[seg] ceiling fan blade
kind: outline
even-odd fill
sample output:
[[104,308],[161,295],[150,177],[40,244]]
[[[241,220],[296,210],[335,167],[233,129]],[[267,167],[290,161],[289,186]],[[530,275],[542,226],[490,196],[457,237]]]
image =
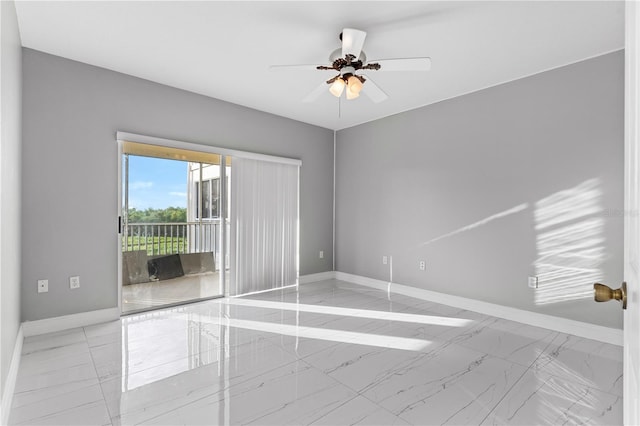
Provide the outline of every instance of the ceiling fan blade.
[[313,102],[319,98],[322,94],[328,92],[328,85],[325,83],[327,82],[323,82],[311,92],[304,98],[303,98],[302,102],[307,103]]
[[270,65],[268,70],[275,71],[285,70],[290,71],[288,70],[295,71],[312,70],[316,70],[319,65],[313,64],[297,64],[293,65]]
[[367,79],[366,80],[361,91],[366,95],[375,103],[379,103],[387,99],[388,95],[367,76],[363,76]]
[[342,57],[344,58],[348,54],[352,54],[356,59],[360,56],[367,33],[363,31],[358,30],[349,28],[344,28],[342,32]]
[[415,57],[411,58],[384,59],[367,61],[370,63],[377,63],[381,65],[380,71],[429,71],[431,67],[431,58],[427,57]]

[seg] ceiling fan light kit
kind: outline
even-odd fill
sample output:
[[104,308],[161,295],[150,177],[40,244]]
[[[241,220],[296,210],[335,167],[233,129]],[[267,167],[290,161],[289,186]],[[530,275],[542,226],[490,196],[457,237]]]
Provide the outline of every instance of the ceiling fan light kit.
[[346,98],[347,100],[351,100],[355,99],[359,97],[359,93],[351,90],[348,87],[346,93]]
[[[358,75],[357,73],[363,70],[383,71],[429,71],[431,60],[427,57],[418,57],[380,60],[367,63],[367,57],[364,51],[362,50],[367,33],[358,29],[345,28],[340,35],[342,47],[333,51],[329,56],[330,66],[320,65],[314,67],[318,70],[327,70],[338,71],[337,75],[325,82],[329,87],[328,91],[334,96],[340,98],[344,92],[347,100],[352,100],[358,98],[362,90],[375,104],[387,99],[388,95],[374,83],[369,76]],[[304,102],[311,102],[327,91],[318,89],[325,88],[324,84],[304,98]],[[278,65],[270,68],[275,69],[297,69],[311,67],[303,65],[294,65],[284,66]]]
[[340,78],[334,81],[331,85],[329,89],[330,93],[334,95],[336,97],[340,97],[344,91],[345,85],[344,81]]

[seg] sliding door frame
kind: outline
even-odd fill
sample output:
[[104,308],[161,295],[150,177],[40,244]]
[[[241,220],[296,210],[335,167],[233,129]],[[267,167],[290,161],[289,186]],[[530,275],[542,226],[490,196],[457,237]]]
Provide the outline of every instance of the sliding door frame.
[[122,276],[123,268],[122,255],[123,213],[123,193],[122,189],[123,181],[123,167],[122,163],[123,155],[123,146],[124,142],[120,140],[117,140],[117,144],[118,158],[117,162],[118,166],[117,192],[118,196],[117,209],[117,263],[118,267],[117,274],[117,291],[118,305],[117,305],[119,313],[122,317]]
[[226,297],[228,295],[227,274],[226,270],[228,265],[226,261],[227,249],[227,210],[229,194],[227,190],[227,155],[221,155],[220,166],[220,172],[219,183],[220,187],[219,192],[220,196],[219,207],[220,235],[220,262],[222,266],[219,273],[219,277],[222,288],[222,297]]
[[[142,135],[118,131],[116,135],[118,158],[118,177],[117,240],[118,244],[117,253],[117,259],[118,275],[117,279],[118,307],[121,316],[159,309],[169,308],[186,304],[219,298],[228,296],[227,275],[226,269],[227,265],[225,261],[228,251],[226,244],[227,238],[227,225],[229,210],[227,187],[227,172],[226,157],[240,157],[293,165],[302,166],[302,161],[298,159],[268,155],[206,145]],[[197,299],[124,313],[122,311],[122,272],[123,268],[122,257],[123,193],[122,189],[123,181],[123,155],[125,142],[134,142],[151,145],[220,155],[220,196],[221,200],[220,211],[220,257],[221,263],[219,279],[222,290],[219,296]]]
[[118,131],[116,136],[118,141],[127,142],[135,142],[144,144],[155,145],[172,148],[188,150],[234,157],[245,158],[287,164],[291,164],[301,166],[303,162],[299,159],[256,153],[214,146],[168,139],[123,132]]
[[[118,244],[118,307],[121,316],[136,314],[198,302],[225,297],[227,289],[225,278],[228,265],[224,262],[227,251],[225,244],[226,231],[224,218],[221,213],[218,219],[220,231],[215,234],[216,240],[213,244],[214,265],[218,266],[218,276],[219,292],[214,295],[183,300],[159,305],[155,305],[124,312],[122,299],[123,287],[123,237],[128,237],[124,213],[128,210],[129,161],[130,155],[144,157],[144,155],[126,153],[125,141],[118,140],[118,151],[119,155],[118,166]],[[203,199],[202,170],[203,165],[216,165],[200,161],[199,166],[199,192],[196,204],[198,209],[202,209],[201,200]],[[220,154],[220,185],[226,184],[226,175],[227,169],[226,156]],[[228,192],[226,187],[220,187],[219,194],[218,209],[222,214]],[[216,253],[215,246],[219,244],[219,264],[215,261]],[[201,242],[203,237],[202,229],[198,232]],[[161,149],[167,147],[162,145],[152,145]],[[199,214],[199,222],[202,226],[202,214]],[[150,157],[152,158],[163,159],[162,157]],[[185,162],[187,160],[175,160]],[[196,150],[188,150],[193,152]]]

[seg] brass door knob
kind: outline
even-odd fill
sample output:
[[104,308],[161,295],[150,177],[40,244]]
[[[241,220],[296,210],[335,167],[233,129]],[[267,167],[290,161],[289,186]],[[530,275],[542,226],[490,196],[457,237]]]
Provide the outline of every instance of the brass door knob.
[[618,300],[622,302],[622,308],[626,310],[627,300],[627,293],[626,282],[623,282],[621,288],[614,290],[604,284],[598,283],[594,283],[594,300],[597,302],[605,302],[613,299]]

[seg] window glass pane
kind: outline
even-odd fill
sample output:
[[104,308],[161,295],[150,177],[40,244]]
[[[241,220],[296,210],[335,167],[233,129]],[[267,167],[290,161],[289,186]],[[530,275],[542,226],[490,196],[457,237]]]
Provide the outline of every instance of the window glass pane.
[[199,182],[195,182],[195,196],[196,200],[195,203],[196,209],[196,213],[195,217],[198,218],[200,218],[200,197],[199,186]]
[[208,180],[202,182],[202,218],[208,218],[212,216],[210,216],[211,206],[211,200],[210,187],[211,182]]
[[212,213],[211,217],[215,218],[219,217],[219,178],[216,178],[212,180]]

